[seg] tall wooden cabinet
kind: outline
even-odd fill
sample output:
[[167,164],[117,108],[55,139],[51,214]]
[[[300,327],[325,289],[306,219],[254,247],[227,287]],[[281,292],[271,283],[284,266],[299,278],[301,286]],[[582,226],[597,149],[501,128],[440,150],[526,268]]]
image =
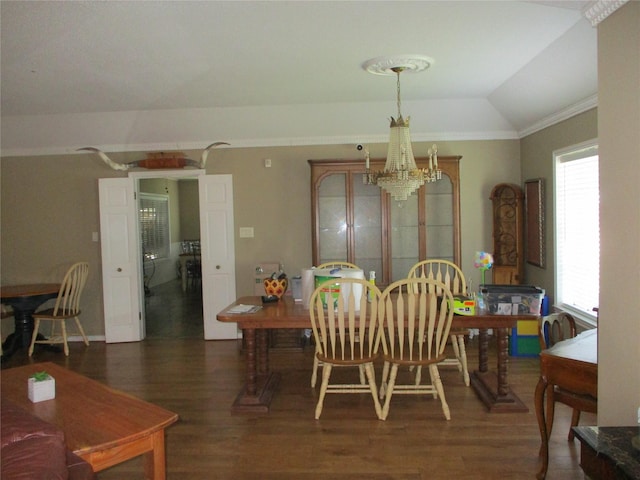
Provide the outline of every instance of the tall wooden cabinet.
[[523,205],[524,195],[522,189],[516,185],[504,183],[494,186],[490,196],[493,208],[493,248],[494,264],[492,269],[493,273],[493,284],[519,284],[523,282],[524,254],[524,234]]
[[[358,265],[367,273],[372,270],[376,272],[377,285],[386,285],[407,275],[410,268],[420,260],[428,258],[441,258],[460,263],[460,230],[459,156],[437,158],[444,177],[437,182],[424,185],[406,201],[397,202],[377,186],[363,184],[364,161],[324,160],[308,160],[311,167],[312,222],[313,261],[314,265],[330,261],[345,260]],[[384,160],[371,160],[371,169],[384,169]],[[420,167],[427,167],[428,158],[419,158],[415,160]]]

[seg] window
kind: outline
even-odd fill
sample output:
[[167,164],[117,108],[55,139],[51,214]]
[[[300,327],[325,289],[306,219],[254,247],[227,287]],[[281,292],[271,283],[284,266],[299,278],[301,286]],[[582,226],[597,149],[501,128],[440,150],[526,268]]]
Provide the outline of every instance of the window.
[[167,258],[169,255],[169,219],[168,196],[140,193],[139,200],[139,222],[141,230],[143,254],[145,259],[152,259]]
[[592,308],[599,306],[599,264],[600,260],[599,217],[599,166],[598,146],[595,140],[554,153],[555,173],[555,250],[556,254],[555,271],[556,294],[555,305],[595,324],[596,319]]

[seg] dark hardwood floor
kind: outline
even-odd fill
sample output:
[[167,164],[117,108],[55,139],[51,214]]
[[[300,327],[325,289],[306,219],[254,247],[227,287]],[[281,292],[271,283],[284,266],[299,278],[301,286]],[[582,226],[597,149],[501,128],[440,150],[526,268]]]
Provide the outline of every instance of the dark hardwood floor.
[[[1,367],[8,368],[30,362],[51,361],[178,413],[181,419],[167,430],[167,470],[169,480],[214,479],[401,479],[405,480],[448,479],[534,479],[538,464],[539,433],[534,410],[533,394],[539,371],[538,358],[511,358],[509,376],[511,386],[529,408],[529,413],[488,414],[470,387],[465,387],[456,369],[442,368],[441,372],[452,419],[444,420],[439,401],[427,396],[394,396],[387,421],[377,421],[369,395],[328,395],[320,421],[313,420],[317,393],[309,385],[313,351],[271,351],[271,368],[282,372],[282,380],[272,404],[272,413],[262,416],[232,416],[229,408],[244,382],[244,360],[238,341],[206,341],[202,339],[201,306],[198,320],[196,302],[180,292],[180,296],[149,298],[149,305],[166,314],[157,325],[147,325],[148,338],[140,343],[110,344],[95,341],[87,348],[81,343],[70,344],[70,356],[38,349],[31,360],[24,352],[19,352]],[[571,411],[566,407],[558,404],[550,448],[549,480],[586,479],[579,466],[579,441],[567,442]],[[98,474],[100,480],[143,479],[141,459],[135,459]],[[474,338],[468,347],[471,368],[477,366],[477,345]],[[595,416],[584,414],[582,424],[595,424]]]

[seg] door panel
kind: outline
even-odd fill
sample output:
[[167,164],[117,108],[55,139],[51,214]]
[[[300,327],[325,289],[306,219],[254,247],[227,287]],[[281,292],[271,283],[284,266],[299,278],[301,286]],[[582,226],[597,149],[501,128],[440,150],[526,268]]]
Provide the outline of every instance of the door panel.
[[232,175],[206,175],[199,177],[200,212],[201,243],[204,332],[205,339],[238,339],[238,330],[236,324],[219,322],[216,318],[217,313],[236,300],[235,279],[235,260]]
[[144,338],[144,327],[141,319],[140,298],[138,245],[133,182],[131,178],[109,178],[99,180],[100,221],[101,231],[103,290],[105,326],[105,338],[107,343],[138,341]]

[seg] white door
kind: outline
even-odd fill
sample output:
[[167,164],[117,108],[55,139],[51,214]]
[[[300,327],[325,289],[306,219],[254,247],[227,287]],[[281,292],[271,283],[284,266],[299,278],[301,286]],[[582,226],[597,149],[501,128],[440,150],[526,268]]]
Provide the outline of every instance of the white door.
[[216,320],[217,313],[236,300],[235,281],[235,262],[232,175],[205,175],[199,177],[199,191],[202,267],[203,312],[204,320],[204,339],[238,339],[238,330],[236,323],[224,323]]
[[144,325],[141,319],[140,291],[141,291],[139,268],[140,261],[138,253],[136,202],[134,195],[134,184],[132,178],[107,178],[99,180],[100,224],[101,232],[102,267],[105,327],[105,337],[107,343],[138,341],[144,338]]

